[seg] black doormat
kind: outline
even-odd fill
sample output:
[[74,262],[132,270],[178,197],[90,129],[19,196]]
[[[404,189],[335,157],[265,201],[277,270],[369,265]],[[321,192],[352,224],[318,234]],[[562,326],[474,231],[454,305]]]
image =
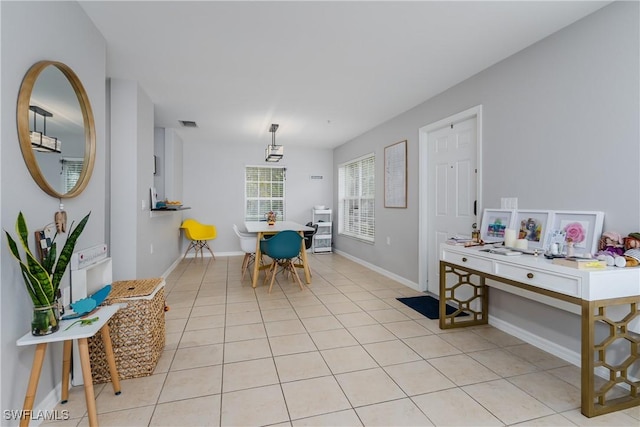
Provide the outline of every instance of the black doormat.
[[[430,319],[439,319],[439,301],[431,296],[426,295],[424,296],[413,297],[395,298],[399,301]],[[447,304],[446,309],[446,314],[453,314],[457,309]],[[462,312],[456,316],[467,316],[467,313]]]

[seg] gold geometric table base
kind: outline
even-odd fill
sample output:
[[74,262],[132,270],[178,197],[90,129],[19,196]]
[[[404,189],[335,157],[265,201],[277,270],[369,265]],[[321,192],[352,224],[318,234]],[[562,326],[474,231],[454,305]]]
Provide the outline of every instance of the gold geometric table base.
[[[440,307],[439,325],[441,329],[447,329],[486,324],[488,323],[489,288],[486,284],[486,279],[490,279],[582,306],[581,327],[581,411],[588,418],[640,405],[640,381],[634,381],[632,375],[640,376],[640,334],[634,332],[629,329],[629,323],[640,317],[640,296],[591,301],[584,300],[482,272],[440,260]],[[608,380],[596,375],[596,370],[608,369]],[[452,314],[446,314],[446,307],[449,302],[456,309]],[[622,310],[625,314],[614,319],[610,313]],[[462,312],[468,316],[459,316]]]

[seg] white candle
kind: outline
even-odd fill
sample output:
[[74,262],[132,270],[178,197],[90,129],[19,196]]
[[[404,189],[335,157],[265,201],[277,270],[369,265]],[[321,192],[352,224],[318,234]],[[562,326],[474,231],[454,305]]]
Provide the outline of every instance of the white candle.
[[504,239],[504,243],[506,247],[514,247],[516,242],[516,230],[507,228],[506,230],[505,228]]
[[528,240],[526,239],[517,239],[515,243],[515,248],[520,249],[528,249]]

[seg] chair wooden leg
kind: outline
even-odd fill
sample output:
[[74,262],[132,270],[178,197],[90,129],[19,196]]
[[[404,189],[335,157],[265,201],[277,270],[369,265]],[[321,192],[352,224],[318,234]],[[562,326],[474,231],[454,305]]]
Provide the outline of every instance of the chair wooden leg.
[[213,259],[215,260],[216,259],[214,254],[209,246],[207,241],[203,241],[203,247],[207,249],[208,249],[211,254]]
[[249,264],[250,254],[246,252],[242,263],[242,277],[241,275],[242,280],[244,279],[246,271],[248,268]]
[[304,290],[304,288],[298,275],[295,267],[293,263],[290,259],[289,262],[289,267],[291,270],[292,274],[299,285],[300,289],[303,290]]
[[276,260],[274,260],[273,265],[273,272],[272,272],[270,285],[268,291],[269,295],[271,293],[272,287],[274,283],[277,272],[278,264]]

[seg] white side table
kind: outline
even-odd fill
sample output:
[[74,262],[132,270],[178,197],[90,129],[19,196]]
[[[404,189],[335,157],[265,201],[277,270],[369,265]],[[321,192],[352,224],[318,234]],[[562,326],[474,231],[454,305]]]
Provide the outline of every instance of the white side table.
[[62,392],[61,404],[68,400],[71,351],[72,340],[77,340],[79,349],[85,392],[86,403],[90,427],[98,426],[96,407],[87,339],[95,335],[98,331],[102,331],[103,340],[114,392],[117,396],[121,393],[119,378],[112,347],[108,322],[115,313],[120,309],[120,305],[115,304],[108,306],[104,306],[87,316],[87,318],[99,317],[97,321],[90,325],[83,326],[79,323],[75,324],[69,330],[65,329],[78,319],[64,320],[60,322],[60,328],[57,332],[44,336],[34,336],[29,332],[16,341],[17,346],[36,345],[34,359],[23,407],[23,415],[20,423],[21,427],[28,426],[33,405],[48,343],[64,341],[63,354]]

